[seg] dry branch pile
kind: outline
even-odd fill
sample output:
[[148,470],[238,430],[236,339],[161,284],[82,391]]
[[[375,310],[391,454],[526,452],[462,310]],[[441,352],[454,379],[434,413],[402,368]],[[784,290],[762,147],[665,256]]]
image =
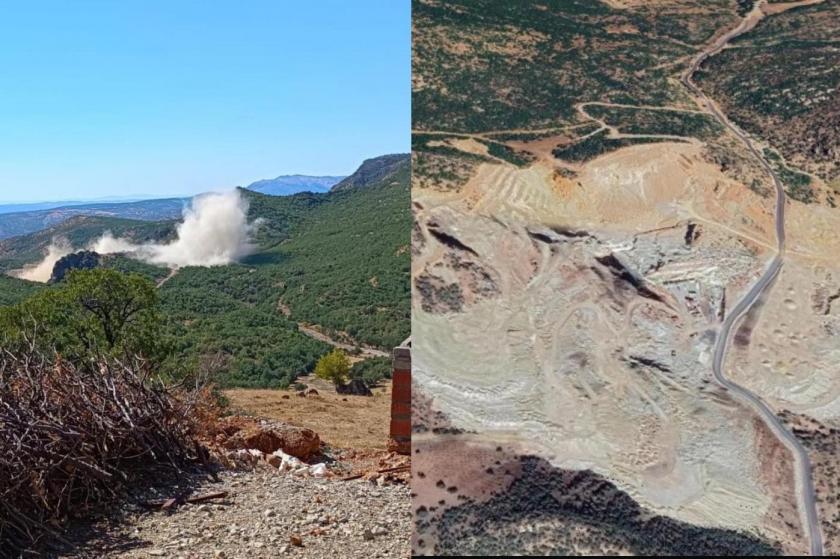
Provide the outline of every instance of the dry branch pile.
[[115,499],[146,470],[160,466],[181,469],[203,451],[194,441],[196,415],[193,409],[198,391],[176,395],[151,376],[141,359],[126,363],[102,358],[95,366],[83,369],[61,360],[49,360],[39,356],[2,353],[0,357],[0,557],[16,556],[23,550],[37,548],[52,538],[61,539],[58,528],[70,517],[79,516]]

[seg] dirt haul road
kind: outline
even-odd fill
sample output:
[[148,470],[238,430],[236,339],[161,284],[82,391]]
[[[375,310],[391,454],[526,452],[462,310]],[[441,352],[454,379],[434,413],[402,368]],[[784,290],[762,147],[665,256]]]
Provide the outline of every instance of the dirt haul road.
[[736,28],[722,36],[709,47],[696,56],[682,77],[682,82],[695,95],[699,104],[735,135],[759,161],[772,178],[776,189],[775,224],[777,243],[777,253],[759,279],[741,299],[725,319],[716,340],[713,363],[713,374],[718,383],[754,409],[778,438],[792,453],[795,458],[797,477],[797,491],[800,514],[808,531],[811,555],[823,555],[823,543],[816,507],[816,499],[812,476],[812,466],[806,450],[793,434],[787,430],[773,411],[756,394],[726,378],[723,371],[732,327],[759,299],[772,285],[783,264],[785,248],[785,195],[782,183],[762,154],[753,146],[747,135],[730,122],[715,103],[705,95],[693,81],[692,77],[702,63],[711,56],[721,51],[729,41],[753,28],[765,16],[761,10],[763,2],[757,2],[753,9]]

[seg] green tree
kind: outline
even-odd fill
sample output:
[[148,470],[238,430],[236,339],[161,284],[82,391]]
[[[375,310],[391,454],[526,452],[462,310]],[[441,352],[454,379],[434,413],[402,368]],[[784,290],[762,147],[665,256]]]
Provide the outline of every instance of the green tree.
[[366,383],[369,387],[373,387],[384,379],[392,377],[392,362],[390,358],[384,357],[374,357],[357,362],[353,365],[350,371],[350,377],[353,379],[360,379]]
[[315,376],[319,378],[333,382],[336,386],[349,382],[350,362],[345,352],[340,349],[335,349],[320,358],[315,367]]
[[154,284],[141,276],[104,269],[72,271],[63,283],[41,291],[16,306],[0,309],[0,345],[11,348],[24,346],[50,353],[54,351],[75,362],[82,363],[103,355],[119,357],[136,355],[161,364],[171,353],[171,347],[163,334],[163,322],[158,310],[158,299]]

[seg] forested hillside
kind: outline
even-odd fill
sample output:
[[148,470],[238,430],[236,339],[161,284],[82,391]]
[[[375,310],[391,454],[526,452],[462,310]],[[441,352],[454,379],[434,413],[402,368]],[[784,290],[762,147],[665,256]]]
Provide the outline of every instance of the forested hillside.
[[[408,155],[387,162],[394,167],[383,179],[325,194],[302,193],[281,198],[244,190],[239,191],[249,202],[249,220],[259,223],[254,235],[257,251],[240,263],[226,266],[180,268],[173,276],[165,269],[120,256],[104,257],[101,265],[124,272],[139,273],[157,282],[168,331],[184,359],[194,359],[204,367],[218,371],[218,381],[228,385],[253,386],[286,386],[299,374],[310,371],[319,357],[331,347],[300,332],[297,322],[318,325],[329,334],[352,337],[356,342],[390,349],[408,336],[410,328],[409,285],[410,257],[409,162]],[[74,218],[53,229],[0,242],[0,270],[9,271],[38,260],[53,238],[65,237],[79,250],[105,231],[139,241],[169,239],[174,233],[174,222],[147,223],[96,217]],[[4,277],[0,287],[0,305],[8,305],[25,297],[39,285]]]
[[66,241],[73,247],[81,249],[107,231],[118,237],[126,238],[136,242],[151,241],[164,241],[173,237],[175,230],[175,221],[146,221],[100,216],[75,216],[53,227],[27,235],[0,240],[0,272],[8,272],[38,261],[52,242],[60,240]]
[[40,284],[26,281],[5,275],[0,274],[0,306],[12,305],[32,295],[40,288]]
[[406,156],[396,172],[378,183],[360,188],[333,192],[301,221],[287,241],[256,257],[276,261],[283,284],[282,302],[290,307],[292,318],[321,325],[330,329],[345,331],[358,341],[387,348],[397,345],[408,335],[410,254],[409,165]]

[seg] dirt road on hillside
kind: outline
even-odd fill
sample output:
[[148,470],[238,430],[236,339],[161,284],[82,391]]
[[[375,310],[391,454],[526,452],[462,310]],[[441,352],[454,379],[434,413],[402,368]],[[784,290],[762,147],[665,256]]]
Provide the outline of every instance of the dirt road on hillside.
[[753,145],[748,136],[729,120],[715,102],[709,98],[693,81],[693,75],[705,60],[723,50],[732,39],[752,29],[765,15],[761,10],[763,2],[759,1],[736,28],[724,34],[710,46],[695,57],[682,78],[684,85],[694,94],[699,106],[703,107],[738,138],[758,160],[772,178],[776,189],[775,224],[777,243],[777,253],[759,279],[741,299],[725,318],[715,343],[713,366],[713,373],[717,382],[731,393],[754,409],[775,435],[791,452],[795,458],[800,515],[809,535],[811,555],[823,555],[823,541],[816,506],[816,497],[812,476],[812,467],[807,451],[794,434],[787,430],[775,413],[758,395],[728,379],[724,373],[725,359],[733,327],[772,286],[783,264],[785,248],[785,208],[786,198],[783,185],[769,163]]
[[376,357],[390,357],[390,353],[386,351],[363,344],[356,345],[351,343],[340,341],[333,338],[326,334],[315,326],[304,323],[298,323],[298,327],[301,332],[308,336],[331,345],[352,354],[357,348],[361,351],[358,355],[365,359]]

